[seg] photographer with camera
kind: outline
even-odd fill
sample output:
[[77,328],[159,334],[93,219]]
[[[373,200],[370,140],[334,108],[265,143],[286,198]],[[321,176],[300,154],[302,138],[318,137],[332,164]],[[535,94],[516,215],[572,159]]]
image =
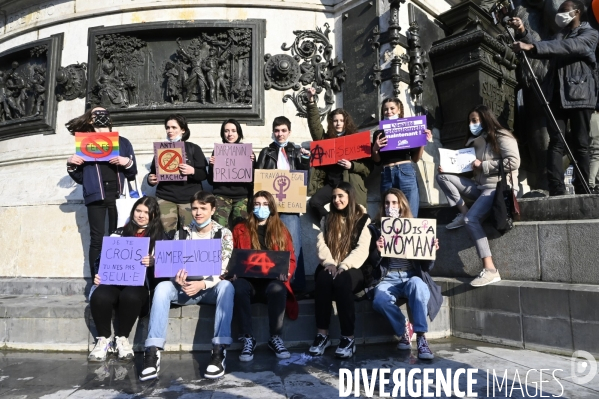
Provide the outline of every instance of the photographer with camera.
[[[597,87],[595,50],[599,39],[599,33],[585,21],[585,6],[580,0],[566,0],[559,8],[555,18],[556,24],[562,29],[553,40],[535,41],[525,27],[520,18],[509,19],[509,25],[515,30],[517,41],[511,46],[515,52],[525,51],[531,58],[549,58],[549,70],[542,84],[542,88],[560,129],[564,132],[569,121],[572,140],[572,152],[580,170],[574,183],[576,194],[586,193],[585,184],[589,177],[589,164],[590,118],[597,102]],[[565,144],[560,133],[553,125],[549,124],[550,143],[548,148],[547,165],[549,191],[552,196],[565,194],[563,159]]]

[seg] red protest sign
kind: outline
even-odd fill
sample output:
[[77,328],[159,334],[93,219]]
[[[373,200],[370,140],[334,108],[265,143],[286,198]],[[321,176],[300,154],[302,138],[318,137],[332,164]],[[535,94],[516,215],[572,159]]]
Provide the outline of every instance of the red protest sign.
[[371,157],[371,149],[370,132],[366,131],[334,139],[321,140],[312,142],[310,147],[311,157],[310,163],[312,167],[336,164],[340,160],[344,159],[348,161]]

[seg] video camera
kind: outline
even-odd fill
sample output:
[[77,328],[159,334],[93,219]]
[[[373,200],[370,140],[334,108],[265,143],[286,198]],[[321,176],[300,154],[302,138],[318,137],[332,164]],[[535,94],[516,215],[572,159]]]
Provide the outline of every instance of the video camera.
[[512,0],[498,0],[493,6],[489,11],[489,12],[493,18],[495,26],[501,22],[505,25],[511,17],[511,13],[515,10],[515,7]]

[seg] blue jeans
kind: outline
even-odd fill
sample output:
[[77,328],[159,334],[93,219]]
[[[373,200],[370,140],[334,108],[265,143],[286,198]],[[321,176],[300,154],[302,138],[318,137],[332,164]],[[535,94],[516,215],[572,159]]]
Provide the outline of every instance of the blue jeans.
[[401,337],[405,332],[406,319],[400,309],[396,304],[397,298],[407,298],[409,307],[412,314],[412,320],[414,331],[423,333],[428,331],[427,314],[427,306],[430,296],[430,292],[425,282],[418,277],[414,276],[414,270],[406,272],[390,271],[384,279],[375,287],[373,305],[374,310],[386,316],[395,332],[397,336]]
[[[387,167],[383,167],[381,174],[381,195],[390,188],[396,188],[402,191],[406,197],[408,201],[410,209],[414,217],[416,218],[418,214],[419,204],[419,193],[415,169],[412,162]],[[384,201],[383,197],[380,201]]]
[[234,296],[234,289],[232,284],[226,280],[222,280],[214,287],[200,291],[192,297],[190,297],[180,290],[180,286],[172,281],[162,281],[155,289],[150,315],[148,338],[145,342],[145,347],[155,346],[163,349],[166,341],[169,312],[171,302],[180,305],[193,305],[201,303],[208,304],[216,304],[216,309],[214,331],[213,345],[229,345],[232,343],[231,332],[231,322],[233,314]]
[[299,214],[293,213],[280,213],[279,215],[282,222],[288,229],[292,239],[296,261],[296,269],[291,281],[294,287],[294,289],[301,290],[305,287],[305,273],[303,260],[301,226],[300,218]]

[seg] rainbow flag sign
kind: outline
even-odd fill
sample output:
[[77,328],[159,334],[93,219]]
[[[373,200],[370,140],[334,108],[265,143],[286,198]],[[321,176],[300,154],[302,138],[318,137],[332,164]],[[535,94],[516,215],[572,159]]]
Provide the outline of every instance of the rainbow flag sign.
[[118,132],[101,132],[87,133],[80,132],[75,133],[76,149],[76,155],[80,156],[86,161],[98,162],[99,161],[108,161],[112,158],[119,155],[119,136]]

